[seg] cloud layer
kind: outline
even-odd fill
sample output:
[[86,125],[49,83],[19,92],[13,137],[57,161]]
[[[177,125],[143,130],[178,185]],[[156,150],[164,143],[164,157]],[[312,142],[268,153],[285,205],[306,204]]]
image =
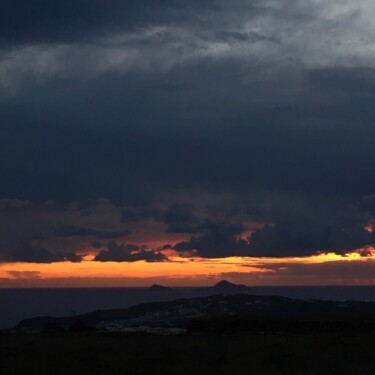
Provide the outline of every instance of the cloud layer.
[[[342,254],[374,245],[374,231],[375,155],[373,151],[375,74],[374,57],[375,29],[372,22],[375,6],[368,0],[299,1],[297,5],[286,0],[226,1],[150,1],[47,1],[5,0],[0,7],[0,220],[0,257],[2,261],[51,262],[67,260],[79,261],[90,253],[98,261],[165,261],[168,256],[156,249],[168,244],[184,256],[192,254],[210,258],[235,255],[272,257],[305,256],[327,252]],[[137,246],[133,253],[127,246]]]

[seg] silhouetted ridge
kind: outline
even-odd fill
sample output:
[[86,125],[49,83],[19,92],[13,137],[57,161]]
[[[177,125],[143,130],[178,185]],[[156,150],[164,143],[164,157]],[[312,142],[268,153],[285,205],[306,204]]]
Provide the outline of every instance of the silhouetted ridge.
[[[165,302],[154,302],[137,305],[125,309],[101,310],[72,317],[55,318],[51,317],[38,317],[21,321],[13,330],[31,332],[49,330],[57,331],[62,330],[85,330],[92,329],[116,332],[128,332],[143,331],[152,332],[156,330],[180,332],[183,330],[192,332],[197,331],[220,331],[221,329],[239,331],[282,331],[289,332],[320,331],[335,331],[340,332],[352,330],[375,331],[375,302],[363,302],[351,301],[341,302],[318,300],[301,300],[277,296],[266,296],[220,292],[207,297],[182,299]],[[247,287],[229,283],[230,288]],[[219,287],[228,287],[228,283],[220,282]]]

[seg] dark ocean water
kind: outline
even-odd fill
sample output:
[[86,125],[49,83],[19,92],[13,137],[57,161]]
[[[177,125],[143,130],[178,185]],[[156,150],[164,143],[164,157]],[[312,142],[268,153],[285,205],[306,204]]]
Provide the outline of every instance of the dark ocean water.
[[[203,296],[215,293],[207,288],[174,288],[170,291],[155,291],[145,288],[73,288],[71,289],[0,289],[0,329],[9,328],[13,326],[23,319],[38,316],[66,316],[79,314],[101,309],[125,308],[135,304],[147,302],[172,300],[178,298],[186,298]],[[278,295],[288,297],[307,299],[348,300],[375,301],[375,286],[345,286],[339,287],[254,287],[250,289],[250,294],[267,295]]]

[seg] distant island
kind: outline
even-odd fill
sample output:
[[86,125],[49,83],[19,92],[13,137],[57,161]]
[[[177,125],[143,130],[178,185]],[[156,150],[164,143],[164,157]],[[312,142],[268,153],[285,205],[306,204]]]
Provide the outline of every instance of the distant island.
[[218,292],[229,293],[241,293],[248,292],[251,288],[241,284],[235,284],[230,282],[226,280],[222,280],[213,286],[212,289]]
[[[201,289],[204,290],[206,289],[208,292],[221,293],[231,293],[229,294],[238,293],[245,293],[250,291],[250,287],[240,284],[235,284],[230,282],[226,280],[221,280],[221,281],[212,286],[207,287]],[[153,284],[152,286],[148,288],[149,291],[154,292],[169,292],[174,290],[173,288],[164,286],[159,284]]]
[[157,284],[155,284],[151,286],[148,290],[154,292],[166,292],[174,290],[172,288]]

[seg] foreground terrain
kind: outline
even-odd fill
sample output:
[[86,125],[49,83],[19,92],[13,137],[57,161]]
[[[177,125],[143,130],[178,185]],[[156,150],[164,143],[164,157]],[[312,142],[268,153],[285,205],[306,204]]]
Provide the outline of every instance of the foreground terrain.
[[[160,374],[164,375],[219,374],[241,375],[304,374],[318,375],[353,374],[375,374],[375,362],[372,357],[375,350],[375,302],[304,300],[293,299],[284,297],[218,293],[210,296],[141,304],[124,309],[100,310],[76,316],[64,317],[37,317],[21,321],[17,326],[0,334],[0,375],[50,375],[103,375],[107,374],[136,375]],[[226,282],[218,286],[237,293],[237,287]]]
[[373,357],[375,346],[375,334],[362,333],[354,334],[323,333],[277,334],[199,334],[172,336],[164,336],[135,334],[82,333],[65,332],[65,333],[21,334],[4,333],[0,337],[0,375],[26,374],[31,375],[52,374],[56,375],[115,374],[129,375],[158,374],[168,375],[201,374],[258,374],[315,374],[375,374],[375,364]]
[[128,333],[133,332],[156,332],[160,330],[174,332],[213,332],[220,333],[224,331],[249,332],[255,333],[259,331],[268,332],[286,331],[291,333],[317,331],[321,332],[334,331],[346,332],[351,331],[375,331],[375,302],[364,302],[352,301],[340,302],[316,300],[301,300],[275,296],[262,296],[243,294],[228,295],[218,294],[199,298],[182,299],[166,302],[156,302],[137,305],[125,309],[105,310],[100,310],[76,316],[64,317],[39,317],[22,320],[12,331],[34,333],[55,330],[81,330],[85,328],[93,330]]

